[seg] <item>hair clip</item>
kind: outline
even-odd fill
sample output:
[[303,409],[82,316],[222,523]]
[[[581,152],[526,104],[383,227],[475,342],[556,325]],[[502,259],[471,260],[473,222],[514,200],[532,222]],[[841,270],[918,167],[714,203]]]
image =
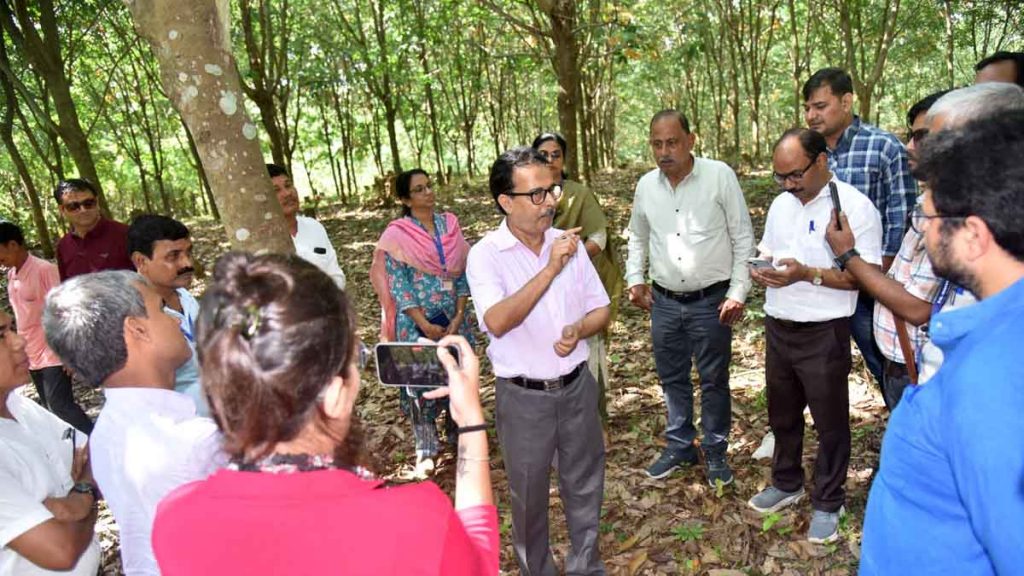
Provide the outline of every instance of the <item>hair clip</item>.
[[252,339],[258,333],[261,323],[261,308],[253,303],[245,307],[241,324],[239,327],[240,333],[247,341]]

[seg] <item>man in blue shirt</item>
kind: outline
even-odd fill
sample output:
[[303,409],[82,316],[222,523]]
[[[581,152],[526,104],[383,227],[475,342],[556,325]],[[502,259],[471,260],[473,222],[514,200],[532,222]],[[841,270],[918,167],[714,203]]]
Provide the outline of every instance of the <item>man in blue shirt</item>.
[[936,273],[971,290],[980,300],[979,304],[935,315],[930,323],[930,337],[945,353],[943,366],[926,385],[908,389],[891,417],[883,443],[880,469],[867,503],[860,574],[938,574],[979,575],[1019,573],[1024,563],[1024,404],[1024,364],[1020,360],[1020,342],[1024,340],[1024,236],[1020,232],[1024,208],[1024,110],[985,116],[960,128],[929,135],[922,148],[917,167],[929,187],[922,206],[926,247]]
[[[907,150],[895,135],[861,121],[853,112],[853,86],[851,76],[840,68],[824,68],[814,73],[803,86],[805,118],[809,128],[825,136],[828,149],[829,168],[839,180],[852,185],[869,198],[881,214],[883,231],[882,246],[882,272],[887,271],[898,253],[906,230],[906,224],[916,201],[917,192],[916,183],[910,172]],[[874,301],[868,293],[861,292],[857,310],[851,321],[851,332],[869,370],[879,385],[882,381],[882,357],[874,341],[872,325]]]

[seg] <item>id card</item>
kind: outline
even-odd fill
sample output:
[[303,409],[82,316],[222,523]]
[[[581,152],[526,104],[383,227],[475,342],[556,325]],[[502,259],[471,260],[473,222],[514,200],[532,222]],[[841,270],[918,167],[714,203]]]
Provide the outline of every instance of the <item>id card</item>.
[[454,282],[450,279],[443,279],[441,282],[441,286],[442,290],[450,291],[454,290]]

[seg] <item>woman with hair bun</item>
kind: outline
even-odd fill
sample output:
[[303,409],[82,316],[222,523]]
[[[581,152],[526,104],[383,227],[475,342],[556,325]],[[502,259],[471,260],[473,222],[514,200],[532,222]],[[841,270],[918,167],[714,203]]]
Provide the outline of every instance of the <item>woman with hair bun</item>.
[[450,395],[452,415],[460,427],[454,510],[446,495],[431,482],[390,487],[372,475],[362,451],[361,430],[354,408],[359,391],[362,348],[355,331],[355,313],[343,292],[320,269],[295,256],[228,253],[217,262],[212,282],[202,300],[197,335],[202,382],[231,460],[229,466],[206,479],[180,487],[159,505],[153,529],[153,548],[163,575],[236,574],[498,574],[497,514],[491,490],[487,439],[479,396],[478,360],[464,338],[447,336],[440,343],[460,347],[462,366],[440,346],[438,355],[448,372],[450,386],[430,392],[431,399]]
[[[465,272],[469,248],[454,213],[435,211],[435,194],[427,173],[419,167],[399,174],[396,180],[396,194],[402,206],[401,217],[390,222],[378,241],[370,273],[370,277],[381,306],[382,318],[380,341],[416,342],[421,336],[436,341],[447,335],[460,334],[473,342],[466,308],[470,292]],[[443,401],[424,398],[422,389],[403,387],[400,391],[400,408],[411,421],[415,440],[417,470],[421,473],[432,472],[439,449],[437,418],[446,405]],[[453,443],[452,418],[446,418],[448,442]]]

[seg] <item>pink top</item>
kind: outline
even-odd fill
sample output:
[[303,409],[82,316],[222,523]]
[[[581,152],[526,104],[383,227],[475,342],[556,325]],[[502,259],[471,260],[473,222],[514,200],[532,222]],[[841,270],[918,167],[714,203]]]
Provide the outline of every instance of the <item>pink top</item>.
[[366,481],[345,470],[281,473],[247,472],[224,469],[201,481],[185,485],[168,495],[158,506],[153,528],[153,548],[163,576],[189,575],[256,574],[322,575],[331,574],[497,576],[499,564],[497,512],[493,505],[473,507],[456,513],[446,495],[431,482],[388,487],[381,481]]
[[521,376],[536,379],[552,379],[566,374],[589,357],[586,340],[580,340],[574,351],[564,358],[558,357],[554,350],[554,343],[560,339],[563,327],[581,320],[588,312],[609,305],[610,300],[581,242],[575,255],[566,265],[521,324],[501,337],[495,337],[486,326],[485,315],[490,308],[518,291],[547,265],[553,242],[563,231],[553,228],[547,230],[539,257],[512,234],[504,219],[498,229],[489,233],[470,250],[467,268],[467,277],[481,329],[490,334],[490,343],[487,349],[496,376],[507,378]]
[[29,360],[30,369],[35,370],[62,364],[61,360],[47,345],[42,324],[42,318],[46,294],[60,283],[57,265],[29,254],[27,259],[20,269],[8,269],[8,294],[15,316],[18,333],[26,340],[25,347]]

